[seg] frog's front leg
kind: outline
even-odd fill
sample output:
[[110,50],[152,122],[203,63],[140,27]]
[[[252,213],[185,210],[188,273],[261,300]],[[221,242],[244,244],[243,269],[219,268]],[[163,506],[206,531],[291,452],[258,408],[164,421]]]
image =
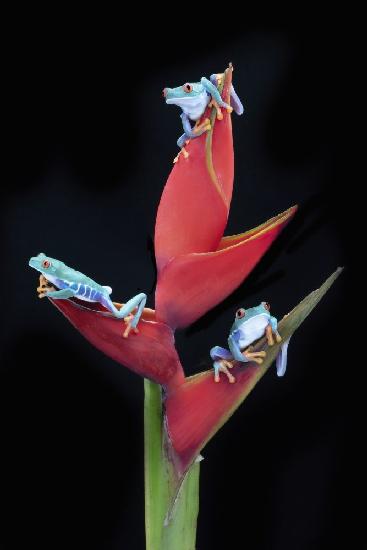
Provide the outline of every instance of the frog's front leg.
[[187,137],[185,132],[177,141],[177,144],[180,149],[179,153],[176,156],[173,161],[173,163],[177,163],[179,158],[182,153],[184,157],[184,159],[188,158],[189,154],[184,146],[188,144],[190,140]]
[[55,289],[44,276],[42,273],[39,277],[39,285],[36,290],[37,290],[38,296],[39,298],[43,298],[47,296],[47,292],[51,290],[55,290]]
[[239,330],[235,330],[229,337],[228,341],[229,347],[231,351],[233,356],[237,361],[242,362],[248,362],[252,361],[258,364],[263,364],[263,357],[267,356],[265,351],[253,352],[248,350],[241,351],[239,344],[241,334]]
[[211,129],[210,119],[206,118],[202,123],[198,122],[195,125],[193,129],[191,126],[190,119],[186,113],[181,113],[181,118],[184,131],[184,134],[178,139],[177,144],[181,150],[175,158],[174,163],[178,161],[180,154],[184,154],[184,158],[188,158],[189,154],[185,148],[185,145],[189,143],[190,139],[197,138],[205,132]]
[[55,290],[46,292],[46,296],[50,298],[57,299],[67,299],[75,296],[76,295],[75,291],[69,288],[64,288],[66,289]]

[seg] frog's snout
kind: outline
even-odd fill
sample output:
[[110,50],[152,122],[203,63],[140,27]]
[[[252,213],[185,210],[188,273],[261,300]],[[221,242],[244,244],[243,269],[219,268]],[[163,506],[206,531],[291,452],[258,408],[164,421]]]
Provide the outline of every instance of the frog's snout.
[[167,94],[169,90],[169,88],[164,88],[162,92],[162,97],[165,98],[166,98]]

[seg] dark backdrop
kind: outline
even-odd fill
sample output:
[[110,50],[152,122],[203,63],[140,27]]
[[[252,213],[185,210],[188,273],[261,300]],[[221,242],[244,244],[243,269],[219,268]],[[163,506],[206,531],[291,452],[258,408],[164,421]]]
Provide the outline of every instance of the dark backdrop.
[[[156,208],[176,150],[176,140],[181,131],[178,108],[164,105],[160,90],[222,70],[230,60],[235,65],[234,84],[247,109],[244,117],[233,117],[236,172],[228,235],[252,227],[298,202],[301,211],[245,283],[227,300],[186,331],[177,334],[177,345],[187,374],[209,368],[208,351],[213,344],[223,345],[236,308],[268,300],[276,317],[283,315],[341,264],[348,268],[290,343],[288,373],[281,381],[272,369],[230,421],[205,449],[202,467],[198,549],[242,548],[251,549],[320,549],[350,539],[352,531],[347,445],[350,420],[347,377],[342,370],[345,358],[343,319],[351,260],[346,251],[348,198],[342,168],[345,62],[345,39],[332,25],[301,23],[301,18],[290,25],[235,23],[230,29],[180,28],[142,33],[135,21],[125,22],[119,31],[98,25],[83,30],[48,26],[48,32],[15,33],[7,46],[9,100],[5,106],[11,122],[6,134],[10,148],[5,160],[10,166],[2,188],[2,308],[0,394],[1,403],[0,546],[6,550],[33,547],[143,550],[144,546],[142,380],[92,348],[49,303],[36,297],[37,275],[26,266],[28,258],[42,250],[114,288],[114,298],[123,300],[141,291],[149,293],[149,306],[153,306],[155,277],[152,243]],[[127,27],[137,34],[123,37]]]

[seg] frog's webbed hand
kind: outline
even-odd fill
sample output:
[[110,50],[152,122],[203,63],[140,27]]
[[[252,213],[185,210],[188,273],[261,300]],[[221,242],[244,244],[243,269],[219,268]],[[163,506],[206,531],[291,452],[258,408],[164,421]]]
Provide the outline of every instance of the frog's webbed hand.
[[184,135],[180,137],[178,143],[178,145],[182,140],[185,135],[185,140],[189,140],[198,137],[207,131],[211,129],[210,119],[206,118],[201,123],[197,121],[193,129],[191,126],[190,120],[186,113],[181,113],[181,118],[184,131]]
[[189,154],[185,148],[185,144],[186,146],[190,141],[187,137],[185,132],[177,141],[177,144],[180,149],[180,150],[176,157],[174,158],[173,163],[177,162],[181,154],[183,154],[184,158],[188,158]]
[[[231,106],[236,113],[238,115],[242,115],[244,111],[244,109],[243,105],[236,92],[232,84],[231,83],[230,90],[230,100]],[[216,87],[220,85],[224,76],[221,74],[212,74],[210,78],[210,80]]]
[[42,273],[39,278],[39,285],[36,290],[37,290],[38,296],[39,298],[43,298],[47,296],[48,292],[55,289],[44,276]]

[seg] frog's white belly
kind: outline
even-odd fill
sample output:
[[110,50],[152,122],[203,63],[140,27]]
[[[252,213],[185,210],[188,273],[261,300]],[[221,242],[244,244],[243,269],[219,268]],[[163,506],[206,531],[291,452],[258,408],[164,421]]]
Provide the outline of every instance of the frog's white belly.
[[254,317],[249,319],[240,325],[239,330],[241,334],[239,342],[239,346],[241,350],[245,349],[247,347],[255,341],[263,336],[266,328],[269,323],[269,316],[265,314],[259,314]]
[[204,90],[201,94],[194,97],[190,97],[176,98],[172,100],[167,99],[166,104],[173,103],[179,106],[182,110],[191,120],[196,121],[202,116],[209,102],[210,98],[208,94]]

